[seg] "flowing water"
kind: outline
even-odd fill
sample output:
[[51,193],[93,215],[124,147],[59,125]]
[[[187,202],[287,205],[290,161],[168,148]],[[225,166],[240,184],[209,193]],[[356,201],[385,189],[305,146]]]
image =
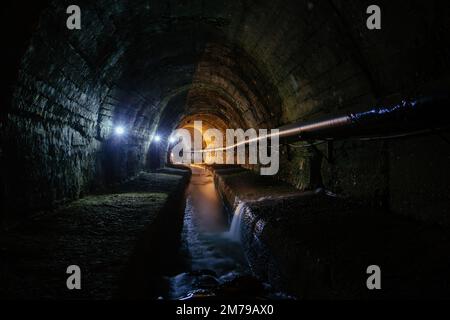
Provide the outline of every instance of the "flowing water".
[[240,241],[240,229],[242,213],[244,206],[240,203],[236,210],[236,214],[229,229],[228,219],[220,199],[217,194],[211,173],[199,167],[192,167],[192,176],[190,185],[188,189],[183,231],[182,232],[182,251],[188,261],[186,271],[170,279],[170,299],[181,299],[203,294],[208,295],[221,285],[234,279],[251,274]]
[[245,209],[245,205],[242,201],[241,203],[239,203],[234,213],[230,228],[226,235],[229,239],[236,242],[240,242],[241,240],[241,229],[244,211]]

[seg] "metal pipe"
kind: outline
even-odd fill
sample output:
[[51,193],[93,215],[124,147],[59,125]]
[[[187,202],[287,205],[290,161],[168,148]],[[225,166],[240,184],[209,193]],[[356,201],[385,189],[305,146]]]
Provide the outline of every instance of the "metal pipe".
[[280,127],[280,138],[294,138],[297,140],[321,140],[356,137],[369,137],[372,135],[385,135],[403,132],[415,131],[428,128],[431,129],[450,125],[450,119],[444,115],[450,105],[450,100],[448,94],[431,98],[423,98],[411,101],[403,101],[399,104],[387,107],[377,107],[366,111],[331,117],[314,121],[302,122]]
[[313,121],[297,123],[285,126],[279,128],[280,132],[279,134],[280,138],[287,138],[295,136],[302,138],[308,136],[318,135],[323,135],[327,132],[329,132],[351,125],[352,121],[350,116],[340,116],[326,119],[322,119],[317,121]]
[[374,135],[381,136],[421,130],[426,129],[435,129],[450,126],[450,118],[444,115],[450,104],[449,94],[428,98],[422,98],[415,100],[407,101],[403,101],[399,104],[387,107],[376,107],[366,111],[324,118],[317,120],[296,123],[280,127],[278,133],[271,133],[267,135],[240,142],[234,145],[223,148],[210,149],[195,151],[200,153],[232,150],[237,147],[261,140],[270,138],[274,136],[293,141],[310,140],[333,140],[345,138],[364,137],[369,138]]

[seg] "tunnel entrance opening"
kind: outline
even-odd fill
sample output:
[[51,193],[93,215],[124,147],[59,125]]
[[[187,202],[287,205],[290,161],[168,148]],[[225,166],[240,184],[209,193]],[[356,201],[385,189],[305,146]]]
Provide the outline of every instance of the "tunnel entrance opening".
[[[202,150],[206,149],[211,143],[210,139],[203,134],[212,128],[221,132],[225,132],[227,126],[231,126],[223,118],[213,114],[204,113],[200,113],[187,116],[185,116],[175,128],[173,132],[167,137],[167,145],[165,149],[165,158],[169,166],[175,165],[187,165],[191,164],[196,165],[204,165],[203,156],[200,159],[194,155]],[[177,144],[181,142],[181,137],[175,134],[177,130],[186,130],[190,138],[189,140],[190,148],[183,150],[175,157],[174,150]],[[181,161],[176,161],[176,159],[183,158],[184,154],[189,149],[194,161],[191,163],[184,163]],[[194,126],[198,121],[202,123],[202,127]]]

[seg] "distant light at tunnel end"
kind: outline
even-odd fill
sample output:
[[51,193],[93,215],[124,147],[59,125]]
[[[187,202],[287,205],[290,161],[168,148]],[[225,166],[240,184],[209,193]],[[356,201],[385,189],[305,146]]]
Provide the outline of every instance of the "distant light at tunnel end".
[[160,142],[161,141],[161,137],[159,135],[155,135],[154,140],[156,142]]
[[116,135],[120,136],[124,134],[125,132],[125,128],[122,126],[116,126],[114,131]]

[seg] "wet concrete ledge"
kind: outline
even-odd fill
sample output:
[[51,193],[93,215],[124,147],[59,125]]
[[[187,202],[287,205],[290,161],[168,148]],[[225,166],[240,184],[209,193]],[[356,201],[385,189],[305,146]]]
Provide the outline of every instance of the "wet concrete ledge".
[[[450,297],[450,284],[448,272],[450,265],[450,236],[448,231],[439,226],[427,224],[395,215],[386,211],[332,196],[323,191],[313,192],[300,192],[292,187],[246,170],[234,168],[212,168],[216,185],[226,205],[234,209],[241,200],[246,203],[243,214],[242,241],[253,272],[261,279],[270,283],[276,288],[294,295],[300,299],[377,299]],[[369,265],[379,265],[382,270],[382,291],[367,290],[366,282],[367,278],[366,270]]]
[[[157,286],[153,282],[156,278],[156,273],[167,267],[164,259],[176,245],[181,229],[184,210],[184,193],[190,178],[190,170],[165,169],[152,173],[144,172],[135,178],[100,194],[90,195],[44,215],[39,215],[0,235],[0,297],[10,299],[18,298],[35,299],[96,299],[127,298],[152,298],[155,293],[146,289]],[[82,273],[82,290],[69,291],[66,287],[66,268],[70,265],[79,265]]]

